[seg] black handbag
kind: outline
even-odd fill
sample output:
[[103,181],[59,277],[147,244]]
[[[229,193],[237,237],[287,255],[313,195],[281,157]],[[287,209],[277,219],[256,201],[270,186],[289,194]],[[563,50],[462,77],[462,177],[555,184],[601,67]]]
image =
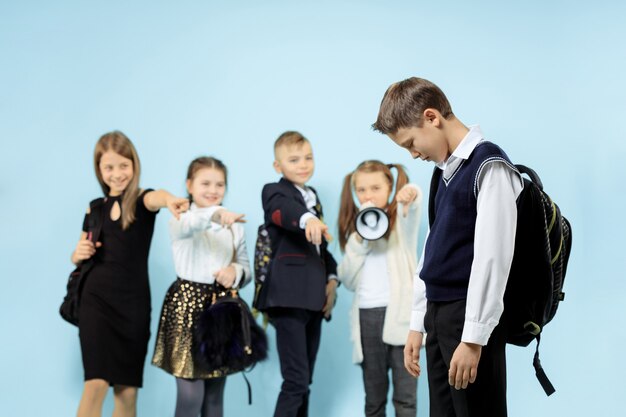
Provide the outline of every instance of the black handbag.
[[202,368],[209,372],[218,372],[225,375],[250,369],[258,362],[267,358],[268,343],[265,332],[257,323],[252,314],[248,305],[239,295],[237,289],[227,289],[216,283],[213,289],[212,301],[199,316],[195,331],[195,359]]
[[[94,256],[80,263],[70,274],[66,286],[67,292],[60,306],[59,312],[62,318],[71,324],[78,326],[79,320],[78,316],[80,303],[81,292],[87,275],[94,265]],[[88,237],[94,244],[98,241],[102,229],[103,219],[103,197],[90,202],[90,212],[88,215]]]
[[[199,315],[194,331],[194,358],[198,365],[206,371],[226,375],[250,369],[258,362],[267,358],[268,343],[265,331],[258,325],[247,304],[240,296],[236,288],[226,288],[216,282],[211,286],[211,303],[204,306],[204,310]],[[233,255],[231,263],[235,262],[237,250],[233,233]],[[251,390],[248,382],[249,402],[251,402]]]

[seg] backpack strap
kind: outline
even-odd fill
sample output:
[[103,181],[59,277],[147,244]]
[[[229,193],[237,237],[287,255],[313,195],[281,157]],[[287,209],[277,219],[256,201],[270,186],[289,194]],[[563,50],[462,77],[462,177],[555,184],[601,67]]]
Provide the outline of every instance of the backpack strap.
[[536,376],[542,387],[547,395],[548,397],[555,392],[555,389],[545,373],[541,365],[539,358],[539,354],[540,334],[536,336],[537,343],[533,361],[533,367],[535,368]]
[[519,172],[521,176],[521,174],[526,174],[537,187],[542,191],[543,191],[543,185],[537,173],[532,169],[524,165],[518,164],[516,164],[515,167]]
[[248,394],[248,405],[251,405],[252,403],[252,392],[250,383],[247,377],[246,376],[246,371],[242,371],[241,374],[246,382]]
[[104,198],[99,198],[90,202],[90,210],[88,222],[89,226],[89,232],[91,233],[90,240],[95,243],[97,242],[99,238],[101,233],[104,220]]
[[428,211],[429,217],[429,225],[432,226],[434,222],[435,218],[435,199],[441,177],[443,171],[437,167],[435,167],[432,174],[430,186],[429,197]]

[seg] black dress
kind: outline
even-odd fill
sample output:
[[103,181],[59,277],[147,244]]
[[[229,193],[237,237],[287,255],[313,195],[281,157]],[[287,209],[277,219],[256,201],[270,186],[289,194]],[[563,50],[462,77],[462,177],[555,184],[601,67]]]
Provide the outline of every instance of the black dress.
[[[148,210],[143,203],[143,198],[148,189],[139,195],[136,207],[136,219],[127,230],[122,230],[121,218],[115,221],[111,219],[111,210],[115,202],[121,205],[121,197],[108,197],[105,201],[103,210],[104,218],[101,235],[99,240],[102,244],[95,254],[95,265],[88,275],[83,289],[79,314],[79,333],[85,376],[85,380],[98,378],[108,381],[111,385],[142,386],[143,369],[150,335],[150,320],[151,306],[147,264],[156,213]],[[82,228],[86,231],[87,221]]]

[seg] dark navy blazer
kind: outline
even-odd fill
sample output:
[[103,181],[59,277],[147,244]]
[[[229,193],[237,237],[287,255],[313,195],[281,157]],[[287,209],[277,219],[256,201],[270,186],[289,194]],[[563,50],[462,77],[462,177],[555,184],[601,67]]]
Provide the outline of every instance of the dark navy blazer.
[[[326,240],[320,246],[319,255],[316,246],[306,240],[305,232],[299,225],[300,219],[308,210],[301,192],[288,180],[282,178],[279,182],[265,185],[262,192],[262,200],[264,212],[264,219],[270,236],[272,251],[269,276],[259,295],[258,308],[262,310],[272,307],[285,307],[300,308],[315,311],[321,311],[325,302],[325,288],[329,274],[336,274],[337,263],[328,250]],[[316,191],[311,188],[317,197],[316,215],[322,218],[322,210]]]

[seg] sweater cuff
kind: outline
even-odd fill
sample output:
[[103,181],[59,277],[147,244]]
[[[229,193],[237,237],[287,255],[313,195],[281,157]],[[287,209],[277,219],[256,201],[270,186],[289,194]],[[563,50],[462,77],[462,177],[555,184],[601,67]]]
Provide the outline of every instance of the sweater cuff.
[[368,254],[370,250],[369,245],[369,241],[363,239],[359,243],[356,237],[358,233],[354,232],[349,237],[346,245],[355,253],[360,255],[364,255]]
[[240,284],[243,278],[244,273],[243,268],[242,266],[236,263],[232,263],[232,264],[236,271],[236,276],[233,285],[234,288],[239,288],[239,284]]
[[471,321],[465,321],[461,340],[462,342],[471,343],[477,344],[483,346],[487,345],[490,336],[493,330],[493,327],[489,325]]

